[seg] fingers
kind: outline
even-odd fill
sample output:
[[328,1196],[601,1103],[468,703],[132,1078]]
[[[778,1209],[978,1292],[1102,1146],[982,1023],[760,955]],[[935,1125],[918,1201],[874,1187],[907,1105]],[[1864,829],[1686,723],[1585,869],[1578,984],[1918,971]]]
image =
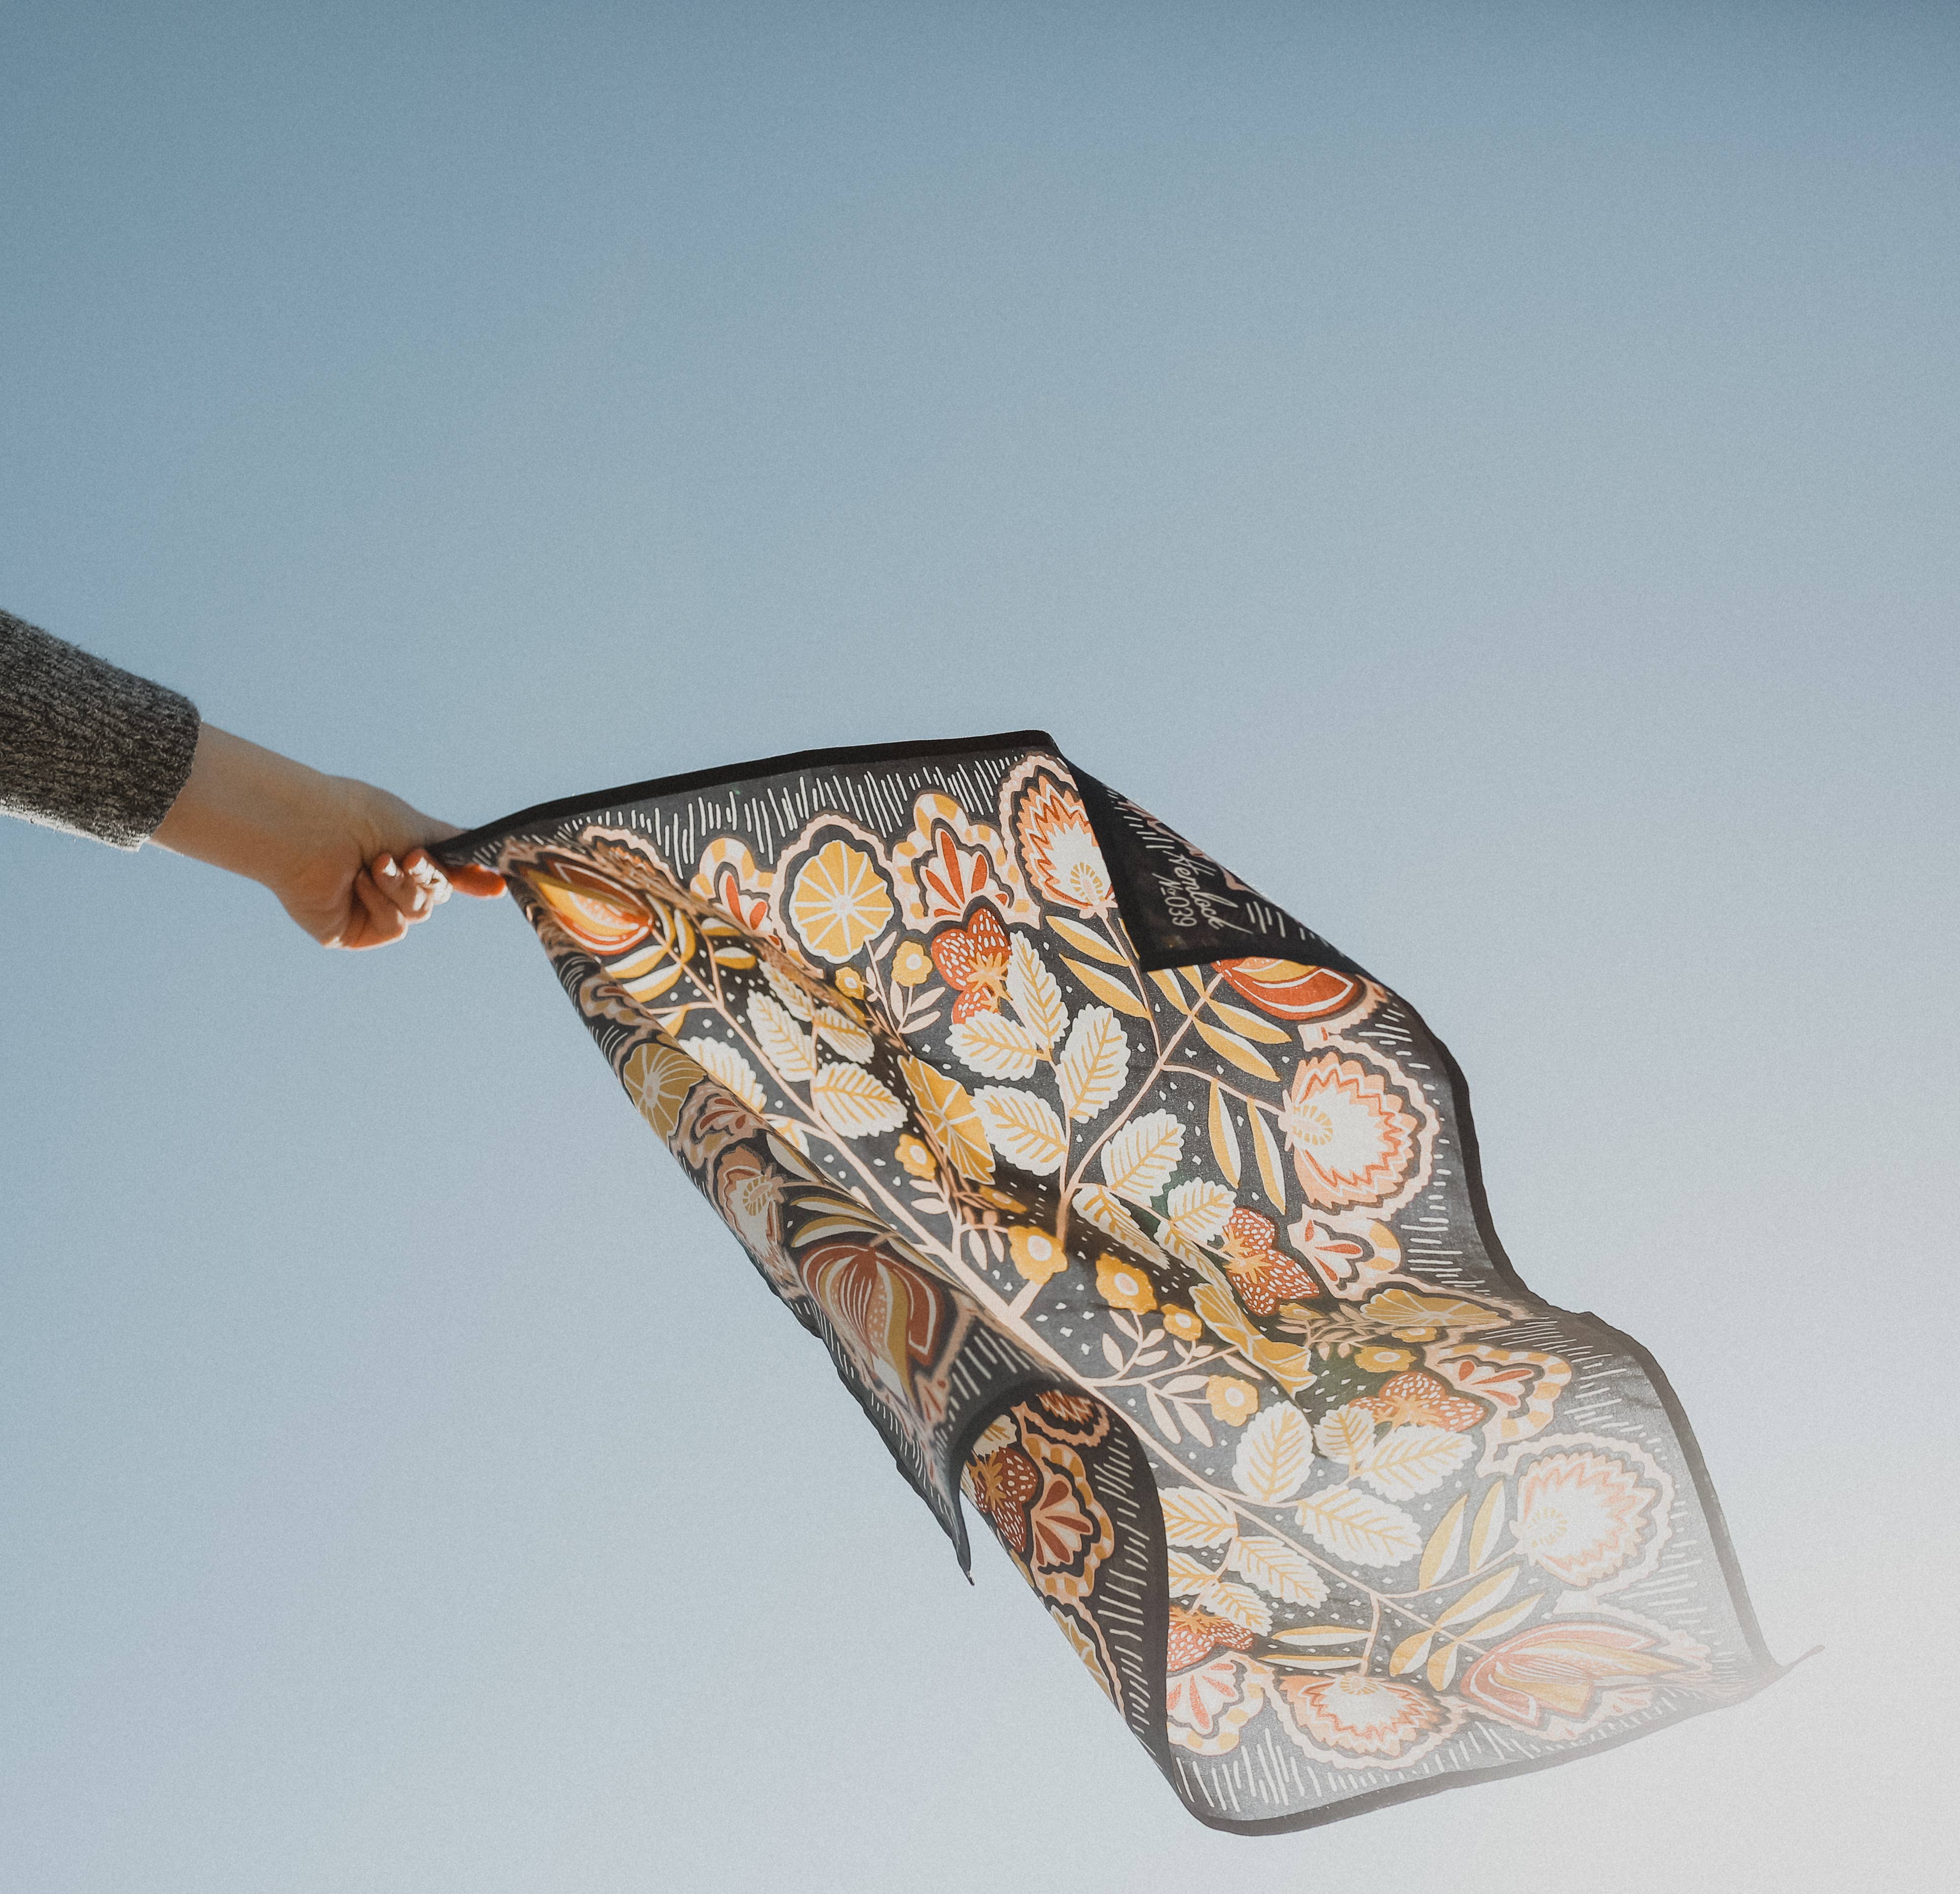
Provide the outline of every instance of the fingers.
[[478,898],[491,898],[501,894],[506,890],[504,879],[491,870],[471,864],[463,864],[447,871],[451,884],[462,893]]
[[399,907],[378,887],[374,872],[364,867],[356,874],[352,886],[354,896],[367,916],[367,927],[352,926],[342,935],[341,944],[356,947],[377,946],[399,939],[409,925]]

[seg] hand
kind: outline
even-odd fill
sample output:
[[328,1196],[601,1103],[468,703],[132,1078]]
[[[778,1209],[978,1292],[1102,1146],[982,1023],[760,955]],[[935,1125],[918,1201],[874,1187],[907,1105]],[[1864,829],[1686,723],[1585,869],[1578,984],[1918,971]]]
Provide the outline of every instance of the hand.
[[454,826],[425,815],[388,792],[351,778],[328,776],[205,724],[201,729],[189,779],[153,839],[164,847],[247,876],[268,887],[301,928],[325,946],[358,949],[387,944],[433,913],[454,888],[484,898],[502,893],[504,883],[492,872],[469,865],[446,875],[427,854],[425,845],[461,832]]

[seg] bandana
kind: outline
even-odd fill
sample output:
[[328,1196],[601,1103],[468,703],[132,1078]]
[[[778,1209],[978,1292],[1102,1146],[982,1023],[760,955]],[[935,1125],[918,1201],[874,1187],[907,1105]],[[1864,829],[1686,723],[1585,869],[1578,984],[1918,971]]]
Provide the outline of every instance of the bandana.
[[1201,1822],[1242,1833],[1293,1830],[1450,1786],[1547,1765],[1740,1698],[1780,1674],[1762,1643],[1688,1421],[1657,1365],[1631,1337],[1535,1296],[1513,1272],[1490,1224],[1462,1074],[1408,1002],[1170,829],[1065,761],[1044,734],[801,754],[550,803],[457,839],[437,853],[503,874],[626,1094],[718,1211],[772,1291],[816,1339],[966,1565],[965,1493],[1119,1714]]

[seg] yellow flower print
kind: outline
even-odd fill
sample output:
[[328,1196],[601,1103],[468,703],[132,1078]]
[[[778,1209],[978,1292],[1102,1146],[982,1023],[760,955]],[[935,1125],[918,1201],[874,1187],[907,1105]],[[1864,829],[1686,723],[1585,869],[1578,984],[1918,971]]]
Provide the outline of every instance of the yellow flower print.
[[1027,1206],[1021,1199],[993,1186],[981,1186],[975,1193],[982,1201],[996,1208],[1018,1214],[1025,1212]]
[[1203,1333],[1203,1325],[1195,1313],[1189,1308],[1176,1305],[1166,1305],[1160,1313],[1164,1329],[1172,1335],[1187,1341],[1195,1341]]
[[790,918],[800,939],[812,952],[835,965],[844,962],[889,923],[894,912],[892,901],[866,852],[833,839],[797,871],[789,904]]
[[897,949],[892,963],[892,977],[899,985],[908,988],[918,986],[931,976],[934,970],[931,957],[921,942],[908,938]]
[[1148,1311],[1157,1307],[1154,1291],[1148,1276],[1139,1268],[1107,1253],[1097,1262],[1096,1290],[1112,1307],[1136,1312]]
[[1207,1402],[1214,1418],[1234,1426],[1243,1425],[1257,1413],[1260,1400],[1255,1385],[1233,1377],[1212,1377],[1207,1380],[1204,1389]]
[[861,998],[864,992],[864,983],[855,969],[848,967],[839,968],[833,977],[835,985],[843,993],[853,998]]
[[909,1134],[901,1136],[897,1144],[896,1154],[902,1166],[914,1176],[928,1179],[934,1175],[936,1166],[933,1154],[928,1147],[918,1138]]
[[1414,1351],[1408,1348],[1376,1345],[1357,1347],[1353,1358],[1357,1366],[1371,1374],[1395,1374],[1408,1367],[1414,1358]]
[[1016,1270],[1027,1282],[1044,1284],[1068,1266],[1068,1258],[1062,1247],[1048,1233],[1028,1226],[1017,1226],[1007,1232],[1010,1253]]

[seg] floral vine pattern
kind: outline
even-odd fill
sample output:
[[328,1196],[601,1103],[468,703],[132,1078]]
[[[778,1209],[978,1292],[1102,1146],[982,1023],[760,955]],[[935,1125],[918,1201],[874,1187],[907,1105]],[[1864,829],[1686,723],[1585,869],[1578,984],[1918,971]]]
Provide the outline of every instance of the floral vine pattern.
[[[1774,1675],[1658,1371],[1623,1336],[1531,1295],[1488,1238],[1455,1068],[1410,1007],[1357,968],[1255,955],[1150,967],[1126,919],[1150,891],[1120,883],[1097,832],[1100,791],[1045,744],[1022,738],[812,760],[666,791],[658,785],[519,816],[447,846],[504,874],[628,1096],[725,1219],[778,1297],[830,1351],[838,1373],[966,1558],[963,1488],[1096,1680],[1200,1819],[1227,1829],[1296,1828],[1452,1781],[1536,1764],[1734,1699]],[[1189,850],[1220,887],[1245,886]]]

